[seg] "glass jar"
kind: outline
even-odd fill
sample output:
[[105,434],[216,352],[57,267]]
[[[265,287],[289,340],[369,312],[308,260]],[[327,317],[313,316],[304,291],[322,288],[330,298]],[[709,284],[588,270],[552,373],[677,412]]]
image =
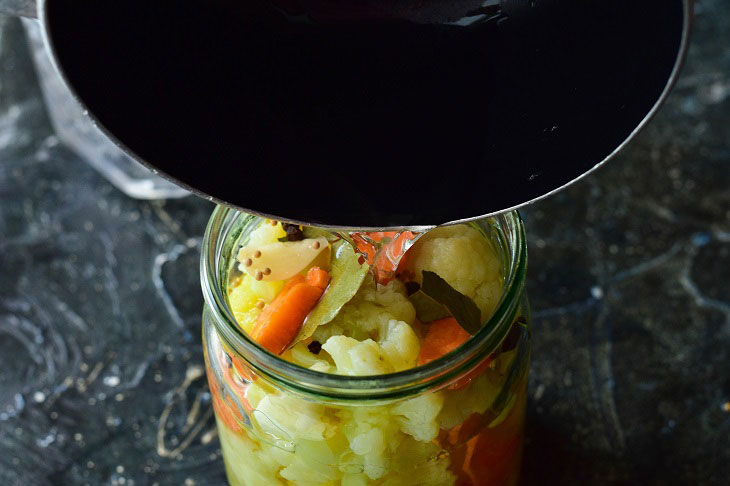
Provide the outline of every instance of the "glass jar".
[[376,376],[349,376],[321,373],[290,363],[262,349],[240,329],[227,302],[228,279],[240,243],[262,219],[219,206],[213,213],[204,238],[201,265],[201,277],[205,303],[203,326],[205,362],[229,484],[252,486],[297,485],[450,485],[477,486],[517,484],[521,460],[530,348],[529,309],[524,287],[527,259],[524,228],[517,212],[469,223],[489,241],[501,260],[504,289],[496,310],[481,330],[455,351],[425,365],[392,374]]

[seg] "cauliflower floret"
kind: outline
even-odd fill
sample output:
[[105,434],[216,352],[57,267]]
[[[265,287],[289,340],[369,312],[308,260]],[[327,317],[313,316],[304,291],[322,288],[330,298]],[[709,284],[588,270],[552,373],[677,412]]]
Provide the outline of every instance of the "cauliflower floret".
[[330,417],[326,416],[326,408],[322,405],[297,398],[290,395],[280,395],[269,393],[261,399],[252,414],[262,432],[275,440],[286,442],[298,441],[302,439],[315,441],[324,439],[333,435],[335,428]]
[[[227,470],[232,484],[247,486],[267,484],[278,484],[278,471],[280,466],[268,452],[261,449],[261,445],[243,434],[235,434],[223,424],[218,422],[218,429],[221,446],[227,460]],[[251,458],[258,457],[256,461],[239,462],[232,458]]]
[[392,407],[392,411],[400,425],[401,431],[420,441],[427,442],[435,439],[438,434],[439,429],[439,425],[436,419],[444,403],[443,393],[436,393],[426,393],[399,403]]
[[248,402],[251,407],[255,408],[262,399],[266,396],[269,391],[261,386],[260,387],[261,380],[257,380],[247,385],[245,392],[245,398]]
[[383,355],[395,372],[412,368],[416,366],[420,348],[419,340],[414,331],[406,322],[391,319],[386,323],[381,325],[379,331],[379,343]]
[[332,336],[322,345],[322,349],[329,353],[334,361],[336,366],[336,373],[344,375],[377,375],[392,372],[392,367],[384,357],[381,348],[377,343],[370,339],[361,341],[345,336]]
[[370,478],[374,480],[380,479],[389,472],[389,464],[390,462],[389,457],[383,454],[371,453],[364,456],[365,461],[364,466],[364,473]]
[[318,362],[318,361],[322,361],[321,355],[315,355],[308,349],[308,345],[304,342],[300,342],[285,352],[281,356],[284,360],[290,361],[303,367],[309,367]]
[[373,453],[378,454],[382,454],[386,447],[385,438],[382,430],[376,427],[370,429],[366,432],[358,435],[351,440],[350,447],[354,453],[360,455],[364,455]]
[[444,279],[459,292],[472,298],[481,311],[483,321],[491,315],[501,295],[502,289],[502,279],[500,271],[500,262],[495,252],[480,233],[469,225],[457,225],[433,229],[417,241],[409,252],[413,252],[413,256],[408,259],[406,269],[413,273],[417,282],[422,283],[422,271],[426,270],[434,272]]
[[504,353],[500,353],[496,359],[472,381],[470,385],[462,389],[451,391],[445,395],[445,401],[439,417],[439,421],[442,429],[449,429],[462,423],[472,414],[483,414],[494,402],[504,387],[517,353],[517,349]]
[[317,361],[317,362],[310,366],[309,367],[310,370],[319,372],[324,373],[334,373],[333,368],[330,364],[325,361]]
[[393,416],[388,411],[387,407],[374,407],[367,409],[357,409],[350,411],[342,411],[341,415],[344,425],[342,429],[349,442],[349,451],[345,451],[340,458],[340,470],[347,473],[355,474],[361,471],[368,477],[374,480],[382,478],[390,469],[390,458],[404,437],[399,431],[399,424],[393,420]]
[[446,394],[442,410],[439,416],[439,421],[442,428],[449,429],[464,422],[472,414],[483,414],[500,392],[502,383],[500,379],[492,379],[493,373],[487,370],[472,381],[468,387],[458,390],[453,390]]
[[378,306],[383,308],[391,315],[393,319],[403,321],[409,324],[413,323],[415,316],[415,309],[407,297],[407,292],[404,284],[399,280],[395,279],[390,281],[387,285],[378,285],[374,287],[369,287],[365,289],[364,293],[366,300],[373,303]]
[[330,446],[326,441],[311,441],[303,440],[297,442],[297,448],[290,463],[280,472],[281,476],[289,480],[294,484],[299,485],[312,484],[320,485],[327,484],[331,481],[335,481],[339,478],[340,474],[337,468],[337,456]]
[[341,329],[344,335],[361,340],[369,338],[376,339],[380,325],[385,325],[392,319],[405,322],[410,325],[415,321],[415,310],[407,296],[404,284],[396,279],[392,281],[386,286],[377,286],[372,278],[367,278],[354,298],[344,306],[330,324],[321,327],[318,331],[318,335],[327,334],[329,326]]
[[329,372],[332,366],[326,361],[321,353],[317,355],[313,354],[308,348],[308,345],[304,342],[300,342],[288,350],[287,350],[280,355],[282,359],[296,364],[303,367],[316,371],[325,372]]

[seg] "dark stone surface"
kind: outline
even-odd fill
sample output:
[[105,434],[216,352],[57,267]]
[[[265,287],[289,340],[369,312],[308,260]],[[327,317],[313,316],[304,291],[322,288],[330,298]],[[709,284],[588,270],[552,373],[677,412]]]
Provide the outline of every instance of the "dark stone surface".
[[[697,4],[694,38],[684,73],[665,107],[635,141],[602,170],[565,191],[524,211],[530,242],[529,290],[534,310],[534,346],[528,413],[524,484],[726,484],[730,475],[730,413],[722,408],[730,399],[730,110],[730,4],[723,0],[702,0]],[[212,205],[196,198],[144,203],[123,196],[53,136],[18,21],[0,17],[0,357],[0,484],[223,485],[224,475],[202,369],[198,259],[200,240]],[[178,458],[169,452],[182,445],[184,450]]]

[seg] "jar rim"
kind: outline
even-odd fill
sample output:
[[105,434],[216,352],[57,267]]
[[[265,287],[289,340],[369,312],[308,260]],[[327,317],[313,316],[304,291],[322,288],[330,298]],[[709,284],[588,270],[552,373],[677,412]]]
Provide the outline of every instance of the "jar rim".
[[311,370],[285,360],[259,346],[239,327],[225,297],[222,284],[228,269],[222,266],[222,258],[226,243],[232,246],[230,232],[240,217],[255,219],[259,217],[220,205],[214,210],[208,223],[202,245],[200,268],[201,285],[208,313],[219,335],[234,352],[258,373],[267,377],[284,388],[325,399],[364,400],[387,399],[405,396],[441,387],[475,367],[497,348],[506,336],[517,313],[524,288],[527,265],[527,249],[523,222],[517,210],[479,220],[496,222],[504,256],[508,258],[503,291],[497,307],[482,328],[464,344],[452,352],[425,365],[389,374],[368,376],[353,376],[332,374]]

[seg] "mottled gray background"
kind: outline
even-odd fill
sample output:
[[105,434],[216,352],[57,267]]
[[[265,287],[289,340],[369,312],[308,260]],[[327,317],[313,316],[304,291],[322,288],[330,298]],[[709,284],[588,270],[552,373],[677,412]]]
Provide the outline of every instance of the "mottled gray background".
[[[525,210],[530,246],[529,290],[535,317],[524,484],[729,484],[730,469],[730,398],[730,45],[730,3],[724,0],[697,1],[695,31],[686,67],[669,100],[651,124],[609,165],[562,193]],[[125,197],[64,146],[52,133],[19,22],[0,16],[0,485],[219,485],[225,478],[201,366],[200,315],[202,305],[197,270],[201,236],[212,205],[196,198],[145,203]]]

